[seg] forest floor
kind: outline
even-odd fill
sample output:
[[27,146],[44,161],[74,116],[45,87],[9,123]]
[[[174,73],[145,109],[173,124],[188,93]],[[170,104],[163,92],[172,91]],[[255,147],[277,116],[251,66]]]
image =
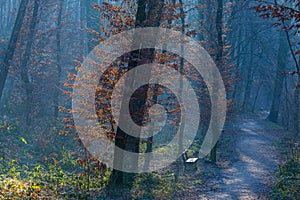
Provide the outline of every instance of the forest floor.
[[[227,122],[218,144],[217,163],[211,163],[210,161],[203,159],[198,162],[198,167],[197,171],[183,171],[183,164],[180,162],[180,173],[175,183],[175,171],[178,169],[175,162],[170,166],[161,171],[148,174],[140,174],[137,178],[131,189],[127,187],[123,188],[112,188],[103,189],[106,182],[104,179],[110,177],[108,172],[102,179],[95,175],[93,184],[100,183],[93,186],[90,191],[81,187],[87,180],[84,176],[85,169],[79,168],[76,164],[78,160],[67,154],[59,161],[54,157],[45,161],[50,163],[54,162],[55,171],[44,169],[40,169],[41,165],[36,166],[37,164],[29,167],[34,167],[33,171],[28,171],[28,166],[16,165],[23,160],[29,163],[32,161],[22,157],[23,154],[28,154],[30,148],[36,147],[39,153],[38,155],[42,154],[47,155],[41,147],[37,146],[28,139],[28,145],[26,141],[20,141],[18,132],[11,136],[9,131],[0,141],[0,148],[4,149],[3,156],[7,154],[15,154],[15,157],[21,157],[18,161],[8,164],[4,162],[0,155],[0,173],[4,182],[7,183],[5,187],[9,196],[14,192],[11,186],[11,180],[17,180],[16,187],[20,189],[18,194],[30,196],[23,192],[23,185],[28,183],[33,180],[42,184],[36,188],[39,192],[33,192],[39,195],[50,197],[49,199],[70,199],[64,196],[70,194],[77,197],[73,199],[82,199],[81,196],[91,194],[92,199],[114,199],[118,200],[141,199],[161,199],[206,200],[269,199],[269,195],[275,178],[275,172],[278,166],[282,164],[291,147],[293,135],[279,126],[266,120],[266,114],[263,113],[259,114],[248,114],[240,115],[229,122]],[[60,177],[62,186],[57,187],[58,183],[49,181],[49,177]],[[67,168],[73,172],[71,177],[70,172],[61,170]],[[77,176],[74,176],[73,170],[78,171]],[[33,178],[26,178],[28,174],[32,174]],[[191,152],[198,149],[190,147]],[[4,190],[0,191],[0,199],[8,199],[6,198],[1,198],[1,194]],[[46,191],[40,192],[42,187]],[[75,162],[74,166],[69,164]]]
[[[182,191],[177,197],[185,199],[207,199],[211,200],[216,199],[268,199],[270,191],[274,178],[274,174],[278,165],[284,161],[284,155],[291,140],[291,134],[283,129],[281,127],[266,120],[264,114],[257,115],[251,114],[249,115],[241,115],[238,119],[234,120],[230,126],[226,128],[224,134],[221,139],[226,140],[225,145],[221,142],[219,146],[219,156],[217,164],[213,164],[206,161],[200,161],[198,168],[199,173],[191,173],[188,175],[189,179],[189,189]],[[204,182],[199,183],[196,179],[200,179]]]

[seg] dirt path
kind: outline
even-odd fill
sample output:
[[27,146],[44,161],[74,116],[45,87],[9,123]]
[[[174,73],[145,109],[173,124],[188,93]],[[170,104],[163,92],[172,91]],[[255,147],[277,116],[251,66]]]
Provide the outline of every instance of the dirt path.
[[225,200],[234,199],[268,199],[268,196],[272,182],[272,178],[277,167],[282,159],[276,147],[275,143],[285,138],[286,133],[282,130],[273,131],[270,128],[270,123],[261,118],[252,116],[240,119],[235,122],[235,128],[238,129],[238,136],[235,147],[237,153],[237,157],[229,167],[223,169],[219,169],[220,173],[217,173],[217,177],[206,184],[211,186],[210,191],[198,195],[197,199],[227,199]]

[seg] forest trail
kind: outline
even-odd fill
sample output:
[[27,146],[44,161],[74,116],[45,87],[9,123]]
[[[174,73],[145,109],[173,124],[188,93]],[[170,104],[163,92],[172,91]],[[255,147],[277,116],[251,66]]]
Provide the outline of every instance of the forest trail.
[[217,178],[209,184],[213,186],[208,193],[198,196],[197,199],[235,199],[268,199],[268,195],[272,184],[272,177],[274,177],[274,173],[278,165],[282,160],[279,152],[276,148],[275,143],[285,139],[287,134],[284,130],[276,131],[270,131],[270,122],[260,117],[247,116],[249,117],[243,117],[234,123],[235,128],[238,129],[238,136],[235,147],[237,155],[237,159],[235,159],[229,167],[222,169],[220,173],[218,173]]

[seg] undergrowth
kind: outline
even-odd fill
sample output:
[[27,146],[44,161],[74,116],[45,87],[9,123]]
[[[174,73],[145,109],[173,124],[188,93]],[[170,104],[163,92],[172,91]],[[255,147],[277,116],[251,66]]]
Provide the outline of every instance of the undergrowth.
[[295,143],[291,149],[287,160],[283,165],[279,167],[277,172],[276,174],[276,178],[275,182],[271,191],[271,198],[280,200],[285,199],[300,199],[300,151],[299,144]]

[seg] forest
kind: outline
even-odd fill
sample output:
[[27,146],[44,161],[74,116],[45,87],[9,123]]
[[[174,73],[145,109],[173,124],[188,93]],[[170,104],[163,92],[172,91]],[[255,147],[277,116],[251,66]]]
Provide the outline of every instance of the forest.
[[300,199],[300,2],[295,0],[46,0],[1,0],[0,7],[0,199],[177,199],[225,199]]

